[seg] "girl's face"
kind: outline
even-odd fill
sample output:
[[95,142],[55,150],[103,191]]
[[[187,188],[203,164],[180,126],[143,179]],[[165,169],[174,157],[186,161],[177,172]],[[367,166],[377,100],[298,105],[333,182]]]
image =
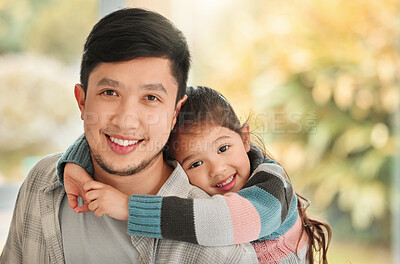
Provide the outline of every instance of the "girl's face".
[[229,192],[235,192],[241,189],[247,181],[250,175],[250,162],[247,153],[250,149],[249,125],[246,125],[242,131],[243,136],[227,128],[219,126],[208,126],[191,130],[190,133],[180,134],[177,140],[175,157],[182,166],[188,176],[191,183],[192,184],[202,189],[211,195],[218,194],[223,194]]

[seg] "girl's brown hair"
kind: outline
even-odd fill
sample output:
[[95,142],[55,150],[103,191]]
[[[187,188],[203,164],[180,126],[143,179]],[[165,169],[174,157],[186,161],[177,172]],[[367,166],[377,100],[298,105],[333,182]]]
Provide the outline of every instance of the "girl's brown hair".
[[[167,159],[173,159],[175,146],[178,139],[178,135],[184,133],[191,133],[194,127],[215,126],[215,125],[228,128],[242,136],[242,130],[243,126],[227,99],[218,92],[210,88],[201,86],[195,87],[188,87],[186,93],[188,97],[186,102],[182,107],[176,124],[171,134],[167,144],[165,154]],[[306,213],[309,201],[296,192],[297,198],[297,208],[304,227],[298,242],[299,243],[304,231],[308,237],[308,245],[307,258],[310,263],[314,263],[314,257],[317,257],[318,263],[328,263],[327,258],[327,253],[332,234],[330,226],[326,223],[313,219],[309,218]],[[262,141],[256,136],[257,147],[263,152],[265,158],[275,159],[266,150]],[[289,181],[287,173],[285,175]]]

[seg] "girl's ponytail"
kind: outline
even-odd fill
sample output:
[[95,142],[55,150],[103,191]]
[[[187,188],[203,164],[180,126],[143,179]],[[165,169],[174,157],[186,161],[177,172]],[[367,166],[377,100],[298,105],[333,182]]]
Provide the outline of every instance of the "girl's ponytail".
[[[304,227],[302,232],[306,232],[308,239],[308,246],[307,257],[306,257],[309,261],[309,263],[314,263],[314,257],[317,257],[318,263],[328,264],[327,256],[327,252],[331,241],[332,233],[330,226],[326,223],[307,217],[306,210],[310,203],[307,199],[300,195],[301,194],[296,193],[298,199],[297,204],[299,215],[302,221]],[[302,201],[306,203],[305,207]]]

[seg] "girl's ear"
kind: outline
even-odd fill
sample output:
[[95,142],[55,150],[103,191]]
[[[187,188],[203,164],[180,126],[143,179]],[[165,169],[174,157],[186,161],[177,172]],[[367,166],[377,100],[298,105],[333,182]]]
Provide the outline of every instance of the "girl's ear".
[[246,122],[241,130],[242,134],[242,139],[246,152],[249,152],[250,150],[250,137],[249,126]]

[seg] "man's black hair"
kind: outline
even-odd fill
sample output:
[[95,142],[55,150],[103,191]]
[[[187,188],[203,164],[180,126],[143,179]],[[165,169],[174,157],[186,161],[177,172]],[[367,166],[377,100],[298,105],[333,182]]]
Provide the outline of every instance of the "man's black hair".
[[186,40],[182,32],[175,27],[170,21],[158,13],[138,8],[128,8],[119,10],[109,14],[103,18],[95,25],[87,38],[82,59],[80,78],[85,94],[87,90],[89,75],[98,64],[104,62],[117,62],[126,61],[141,57],[159,57],[168,58],[171,63],[171,72],[178,84],[177,101],[183,97],[185,93],[190,65],[190,54]]

